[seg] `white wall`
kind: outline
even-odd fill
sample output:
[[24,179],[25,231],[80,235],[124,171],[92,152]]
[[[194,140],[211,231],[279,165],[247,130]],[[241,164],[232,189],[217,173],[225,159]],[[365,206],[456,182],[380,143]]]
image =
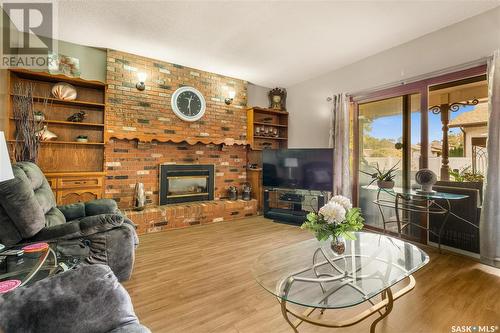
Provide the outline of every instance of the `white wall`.
[[[318,77],[287,88],[288,92],[287,107],[290,114],[289,143],[290,147],[328,147],[328,121],[331,104],[325,101],[327,97],[339,92],[353,92],[372,88],[470,62],[491,55],[495,49],[500,48],[500,7],[495,9],[388,50],[343,68],[330,72]],[[341,33],[342,38],[349,38],[349,33]]]
[[266,87],[256,85],[251,83],[248,83],[247,88],[247,103],[248,107],[258,106],[261,107],[268,107],[269,105],[268,93],[271,89]]

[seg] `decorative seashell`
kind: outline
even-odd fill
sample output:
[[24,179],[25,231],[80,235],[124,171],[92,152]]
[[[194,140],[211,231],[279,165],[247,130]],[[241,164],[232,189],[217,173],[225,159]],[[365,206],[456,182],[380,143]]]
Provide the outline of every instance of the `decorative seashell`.
[[35,133],[36,136],[38,137],[39,141],[46,141],[53,140],[57,139],[57,135],[49,130],[48,129],[46,125],[43,128],[36,132]]
[[63,100],[72,101],[76,99],[77,97],[77,92],[75,88],[71,85],[67,83],[62,82],[54,85],[52,89],[52,94],[55,98]]

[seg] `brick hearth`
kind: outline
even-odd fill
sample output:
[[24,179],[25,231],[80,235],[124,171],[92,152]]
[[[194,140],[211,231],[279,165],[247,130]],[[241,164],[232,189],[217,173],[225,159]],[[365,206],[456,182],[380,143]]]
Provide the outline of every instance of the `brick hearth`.
[[127,216],[138,225],[137,233],[141,234],[160,231],[169,229],[189,227],[196,225],[233,220],[246,217],[252,216],[257,214],[257,201],[253,199],[249,201],[238,200],[236,201],[222,200],[185,204],[181,204],[167,205],[147,208],[142,211],[135,211],[128,209],[124,211]]

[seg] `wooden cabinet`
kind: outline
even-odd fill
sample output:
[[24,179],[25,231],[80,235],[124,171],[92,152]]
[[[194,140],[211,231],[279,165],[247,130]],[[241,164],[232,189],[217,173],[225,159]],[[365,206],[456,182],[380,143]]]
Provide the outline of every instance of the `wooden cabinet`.
[[[43,72],[35,72],[22,69],[11,69],[8,76],[9,96],[7,137],[12,150],[19,146],[22,140],[17,129],[22,123],[14,111],[15,101],[20,95],[20,87],[32,86],[33,92],[33,109],[43,113],[43,120],[39,122],[40,129],[45,126],[58,137],[53,140],[40,142],[37,164],[45,174],[54,192],[59,205],[102,198],[104,185],[104,166],[106,91],[106,84],[98,81],[91,81],[60,75],[54,75]],[[72,85],[77,93],[76,100],[67,100],[55,98],[52,93],[53,86],[61,82]],[[84,114],[84,119],[80,121],[71,121],[70,117],[78,112]],[[76,138],[83,136],[87,138],[86,142]]]
[[250,185],[252,189],[252,198],[257,200],[258,206],[258,212],[262,211],[263,205],[263,198],[262,175],[262,169],[258,168],[260,169],[248,169],[247,172],[247,180]]
[[247,140],[252,150],[275,149],[284,149],[288,147],[288,112],[264,108],[258,107],[252,107],[247,110]]
[[45,174],[50,185],[55,195],[56,199],[58,205],[64,205],[78,202],[82,202],[103,198],[103,185],[105,176],[104,172],[91,172],[89,173],[49,173]]

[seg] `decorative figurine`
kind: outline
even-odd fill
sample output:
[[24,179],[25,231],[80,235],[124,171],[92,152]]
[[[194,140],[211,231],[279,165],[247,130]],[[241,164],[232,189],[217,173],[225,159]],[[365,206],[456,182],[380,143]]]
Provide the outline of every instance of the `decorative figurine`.
[[146,200],[144,188],[144,184],[139,182],[135,184],[134,203],[134,210],[135,210],[139,211],[144,209],[145,207]]
[[251,187],[247,184],[246,183],[243,187],[242,194],[242,199],[246,201],[252,200],[251,199]]
[[287,94],[286,89],[277,87],[269,91],[270,108],[273,109],[282,111],[286,111],[286,98]]
[[234,186],[230,186],[228,189],[229,200],[237,200],[237,196],[238,196],[236,187]]
[[57,135],[49,130],[48,131],[48,127],[45,125],[43,128],[36,132],[35,133],[35,134],[39,141],[48,141],[57,139]]
[[86,117],[86,113],[84,111],[80,111],[76,113],[75,113],[69,117],[68,116],[67,121],[74,122],[82,122]]
[[417,193],[426,194],[432,194],[436,192],[432,189],[433,185],[437,182],[437,176],[432,170],[428,169],[420,169],[415,175],[415,179],[418,184],[421,185],[421,189],[417,190]]
[[34,114],[34,120],[37,122],[43,122],[45,120],[45,116],[43,112],[39,111],[35,111]]
[[76,137],[76,141],[79,142],[85,143],[88,142],[88,136],[84,135],[79,135]]

